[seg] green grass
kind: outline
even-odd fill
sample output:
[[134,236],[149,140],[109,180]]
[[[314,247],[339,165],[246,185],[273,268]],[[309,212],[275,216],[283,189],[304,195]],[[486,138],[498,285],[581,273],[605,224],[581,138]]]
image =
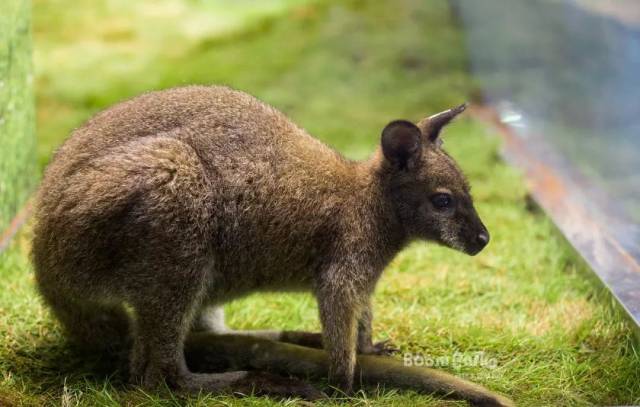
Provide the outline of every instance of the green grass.
[[29,29],[30,19],[29,3],[21,0],[5,0],[0,9],[0,233],[2,233],[34,187],[36,178],[35,152],[34,103],[32,89],[31,38]]
[[[168,16],[160,28],[144,9],[123,1],[37,1],[34,8],[38,94],[39,156],[42,165],[71,129],[99,109],[142,91],[189,83],[224,83],[246,90],[278,107],[313,134],[355,159],[365,157],[376,147],[382,126],[395,117],[415,119],[469,99],[477,91],[466,70],[463,41],[444,0],[362,1],[325,1],[296,6],[287,13],[283,7],[252,18],[222,32],[203,30],[191,34],[182,18],[202,17],[204,2],[162,1]],[[632,332],[620,311],[544,215],[528,206],[522,177],[498,158],[498,140],[482,125],[466,117],[457,121],[446,131],[445,146],[470,176],[479,212],[492,233],[492,242],[482,254],[473,258],[427,244],[414,244],[400,254],[385,272],[374,297],[376,337],[389,338],[404,351],[435,357],[471,356],[482,350],[498,367],[448,365],[442,368],[512,396],[520,405],[602,405],[640,403],[640,358]],[[27,258],[29,231],[27,227],[0,259],[0,339],[0,405],[277,405],[277,401],[253,397],[242,399],[206,395],[190,398],[169,394],[147,394],[123,385],[123,374],[109,369],[113,365],[99,356],[80,358],[67,346],[56,323],[38,300]],[[237,328],[319,329],[315,304],[309,295],[259,294],[228,305],[228,324]],[[431,397],[388,389],[373,389],[348,401],[355,405],[459,405]]]

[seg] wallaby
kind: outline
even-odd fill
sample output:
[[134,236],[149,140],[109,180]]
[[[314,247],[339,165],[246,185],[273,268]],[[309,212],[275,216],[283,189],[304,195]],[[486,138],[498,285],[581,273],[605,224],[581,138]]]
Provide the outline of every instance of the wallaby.
[[329,382],[347,393],[353,388],[355,353],[386,353],[390,346],[372,343],[370,297],[385,266],[409,242],[419,239],[436,242],[474,256],[487,245],[490,236],[475,210],[467,181],[454,161],[441,147],[440,130],[464,109],[464,105],[413,123],[403,120],[391,121],[382,131],[380,147],[368,161],[351,162],[304,131],[277,110],[247,94],[225,87],[190,86],[149,93],[116,105],[96,115],[73,133],[57,152],[46,171],[37,198],[32,255],[39,289],[72,340],[86,346],[112,343],[129,332],[133,338],[130,360],[131,380],[149,389],[165,382],[171,387],[188,391],[263,391],[310,395],[304,383],[267,374],[242,372],[192,373],[186,366],[183,351],[184,340],[191,329],[226,332],[220,305],[255,291],[311,290],[317,300],[323,334],[268,331],[258,331],[255,335],[312,346],[324,346],[329,355]]

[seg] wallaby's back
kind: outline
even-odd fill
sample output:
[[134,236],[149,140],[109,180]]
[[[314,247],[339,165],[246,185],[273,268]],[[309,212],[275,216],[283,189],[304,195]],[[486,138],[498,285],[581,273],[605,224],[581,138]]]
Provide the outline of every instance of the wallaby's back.
[[100,113],[76,130],[57,152],[47,172],[46,177],[67,176],[90,160],[108,154],[111,149],[137,139],[161,135],[176,138],[190,145],[197,153],[207,168],[219,170],[227,165],[232,166],[239,161],[268,162],[272,165],[286,166],[291,159],[298,165],[310,157],[315,167],[325,159],[332,165],[340,156],[298,127],[277,110],[245,93],[221,86],[189,86],[148,93],[116,105]]

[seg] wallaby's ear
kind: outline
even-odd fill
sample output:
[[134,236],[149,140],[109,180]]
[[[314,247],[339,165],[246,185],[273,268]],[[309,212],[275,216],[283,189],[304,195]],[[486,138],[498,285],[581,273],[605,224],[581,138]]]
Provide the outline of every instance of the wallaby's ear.
[[400,169],[410,169],[420,155],[422,139],[420,129],[414,124],[405,120],[397,120],[391,122],[383,129],[381,141],[382,150],[385,158]]
[[458,115],[466,109],[467,105],[466,103],[421,120],[418,124],[418,126],[423,135],[431,142],[436,142],[443,127],[453,120]]

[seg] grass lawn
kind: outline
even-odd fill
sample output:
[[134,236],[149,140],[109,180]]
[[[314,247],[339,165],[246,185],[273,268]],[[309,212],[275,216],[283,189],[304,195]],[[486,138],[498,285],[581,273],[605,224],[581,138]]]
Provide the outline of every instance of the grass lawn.
[[[395,118],[417,119],[469,99],[478,92],[467,71],[463,39],[444,0],[361,1],[269,1],[264,10],[209,27],[206,13],[221,7],[194,1],[162,0],[154,11],[146,3],[111,0],[34,0],[34,16],[37,81],[39,156],[41,166],[72,128],[103,107],[146,90],[191,83],[224,83],[247,91],[280,108],[306,129],[353,159],[366,157],[377,145],[381,128]],[[387,269],[374,296],[376,338],[389,338],[403,351],[435,358],[483,355],[490,366],[473,363],[449,363],[441,367],[513,397],[519,405],[603,405],[640,403],[640,357],[633,333],[621,312],[545,216],[528,205],[521,175],[498,159],[499,140],[482,125],[466,117],[459,120],[445,132],[445,146],[469,175],[480,215],[492,233],[492,242],[482,254],[474,258],[422,243],[406,248]],[[28,225],[0,258],[0,405],[277,405],[277,401],[253,397],[242,399],[206,395],[190,398],[168,394],[154,395],[124,386],[124,373],[111,370],[112,364],[104,357],[79,358],[65,343],[59,327],[39,301],[28,261],[29,229]],[[319,329],[315,303],[309,295],[256,295],[227,305],[228,323],[235,328]],[[465,405],[417,394],[386,389],[373,389],[348,401],[356,405]]]

